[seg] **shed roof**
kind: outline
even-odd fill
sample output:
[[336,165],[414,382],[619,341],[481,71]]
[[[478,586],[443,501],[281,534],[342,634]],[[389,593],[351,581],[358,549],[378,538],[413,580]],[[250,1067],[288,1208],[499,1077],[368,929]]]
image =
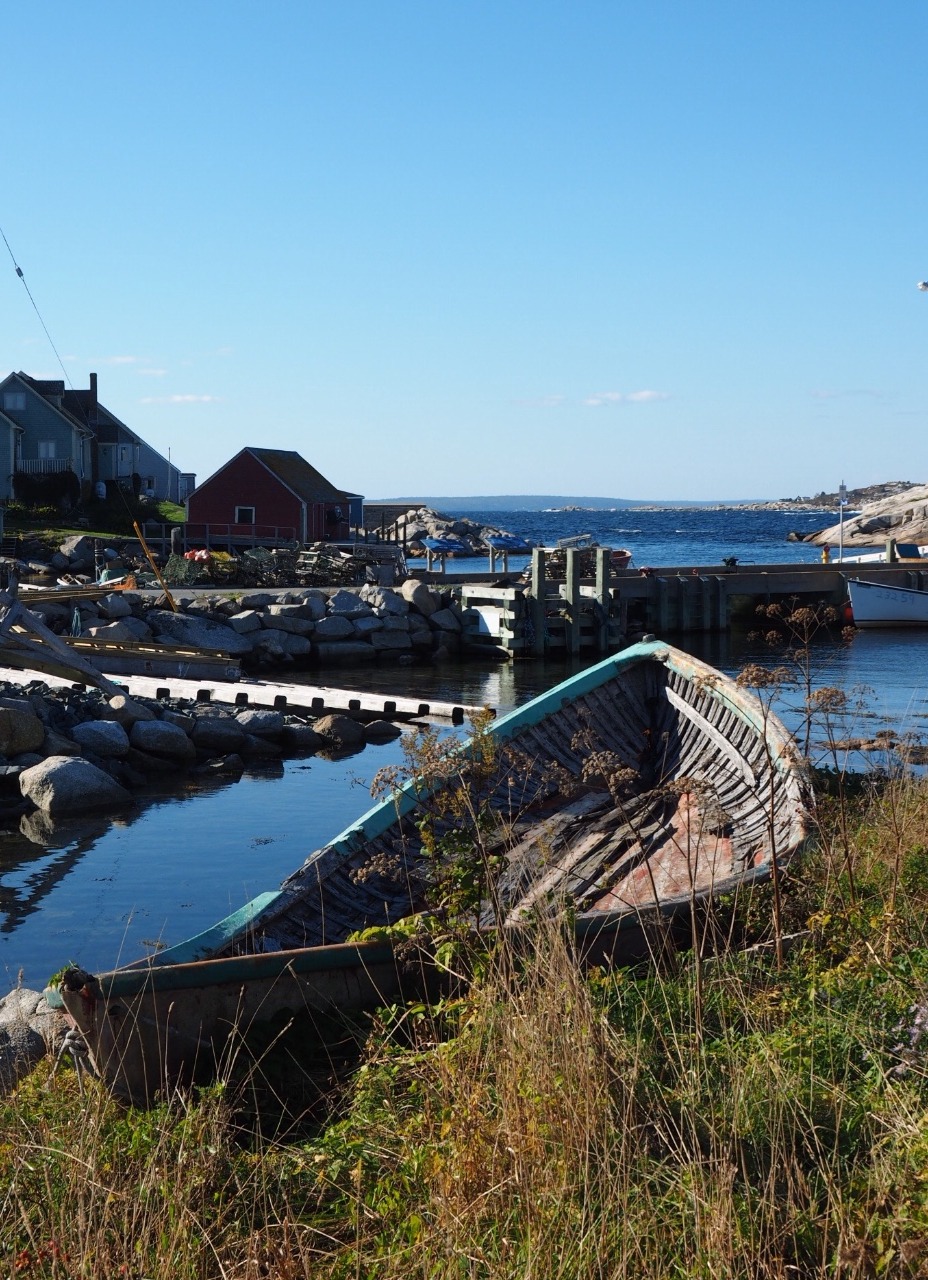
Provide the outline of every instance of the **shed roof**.
[[302,500],[313,503],[328,502],[344,502],[348,496],[346,492],[335,487],[322,474],[295,451],[248,447],[243,452],[250,453]]

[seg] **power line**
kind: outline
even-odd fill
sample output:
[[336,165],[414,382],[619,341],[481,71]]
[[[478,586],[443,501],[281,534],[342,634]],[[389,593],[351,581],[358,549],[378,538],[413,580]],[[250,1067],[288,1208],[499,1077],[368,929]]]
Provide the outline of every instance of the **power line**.
[[68,385],[74,390],[73,385],[53,340],[26,281],[23,271],[17,262],[5,233],[0,226],[0,234],[11,258],[17,275],[22,282],[28,297],[38,318],[65,378]]

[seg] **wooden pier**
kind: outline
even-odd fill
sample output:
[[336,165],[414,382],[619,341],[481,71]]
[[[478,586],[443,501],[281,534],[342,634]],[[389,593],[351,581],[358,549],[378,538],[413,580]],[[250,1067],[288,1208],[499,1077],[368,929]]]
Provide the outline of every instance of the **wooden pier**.
[[752,626],[758,606],[775,602],[842,607],[848,602],[847,578],[855,577],[928,591],[928,559],[921,568],[912,560],[891,562],[688,566],[615,570],[610,567],[608,548],[596,551],[596,578],[579,578],[577,552],[567,551],[565,577],[551,580],[547,575],[544,550],[533,551],[530,581],[501,585],[489,575],[441,575],[445,586],[459,585],[464,616],[464,637],[468,648],[495,647],[512,656],[541,656],[548,653],[580,654],[613,652],[627,643],[630,635],[648,632],[661,636],[699,632],[723,632],[736,625]]

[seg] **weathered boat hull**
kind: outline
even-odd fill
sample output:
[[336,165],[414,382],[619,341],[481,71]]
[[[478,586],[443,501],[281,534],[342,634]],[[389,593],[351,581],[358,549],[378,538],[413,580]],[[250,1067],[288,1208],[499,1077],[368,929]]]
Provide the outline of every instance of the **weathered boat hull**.
[[[438,967],[427,948],[381,940],[164,965],[151,964],[94,975],[71,969],[60,986],[45,992],[48,1004],[64,1010],[86,1040],[94,1068],[117,1098],[143,1107],[179,1086],[206,1082],[237,1067],[261,1069],[260,1055],[269,1038],[297,1026],[303,1041],[322,1023],[328,1028],[332,1014],[345,1015],[436,996],[461,981]],[[688,928],[675,912],[634,915],[622,913],[577,923],[572,932],[578,960],[594,964],[630,964],[662,957],[685,941]]]
[[[345,951],[340,949],[355,930],[392,924],[429,906],[433,868],[423,831],[436,841],[461,829],[459,797],[465,793],[487,818],[495,851],[504,862],[482,923],[522,933],[540,915],[556,917],[566,902],[580,948],[622,960],[641,959],[702,904],[763,879],[797,849],[807,834],[806,779],[794,743],[770,711],[717,671],[666,645],[646,641],[611,657],[489,725],[474,750],[462,749],[428,785],[413,779],[308,859],[277,891],[264,894],[205,933],[118,972],[66,979],[51,1001],[63,1001],[91,1047],[97,1066],[115,1089],[137,1100],[150,1098],[154,1085],[180,1077],[195,1061],[217,1063],[254,1008],[266,1014],[293,998],[292,985],[303,964],[317,975]],[[355,949],[356,979],[332,978],[331,1000],[354,1007],[397,994],[403,987],[390,957]]]
[[58,990],[45,993],[52,1006],[63,1006],[88,1043],[94,1066],[118,1097],[142,1106],[179,1085],[208,1079],[233,1066],[237,1055],[250,1053],[256,1031],[291,1020],[305,1027],[334,1010],[347,1011],[374,1008],[421,992],[427,977],[426,968],[399,961],[387,942],[317,948],[284,954],[225,958],[161,967],[128,968],[95,977],[71,969]]
[[849,579],[848,587],[854,624],[860,628],[916,627],[928,627],[928,592],[858,579]]

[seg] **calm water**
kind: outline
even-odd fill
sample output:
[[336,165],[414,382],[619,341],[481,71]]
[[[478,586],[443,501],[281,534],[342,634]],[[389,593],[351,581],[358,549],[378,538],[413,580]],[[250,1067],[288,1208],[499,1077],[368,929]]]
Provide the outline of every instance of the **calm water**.
[[[51,973],[70,960],[97,969],[137,957],[158,941],[174,943],[208,926],[261,891],[273,887],[306,856],[371,805],[370,784],[377,769],[403,758],[396,742],[336,763],[312,758],[248,774],[235,784],[155,798],[127,817],[48,829],[38,820],[0,831],[0,986],[13,987],[21,970],[26,985],[40,988]],[[716,564],[732,554],[742,563],[803,562],[819,558],[815,548],[785,541],[789,530],[813,531],[833,522],[830,513],[769,513],[673,509],[664,511],[555,513],[520,512],[487,514],[486,520],[544,544],[571,533],[592,532],[605,544],[630,547],[636,565]],[[850,643],[828,641],[815,645],[815,683],[839,686],[864,702],[851,731],[867,737],[885,725],[928,733],[928,633],[859,632]],[[564,678],[572,669],[564,663],[547,661],[502,665],[452,665],[432,669],[363,669],[339,674],[343,686],[508,709]],[[772,662],[777,658],[760,642],[736,635],[689,638],[683,644],[698,656],[731,674],[750,661]],[[777,709],[798,728],[797,698],[787,695]]]

